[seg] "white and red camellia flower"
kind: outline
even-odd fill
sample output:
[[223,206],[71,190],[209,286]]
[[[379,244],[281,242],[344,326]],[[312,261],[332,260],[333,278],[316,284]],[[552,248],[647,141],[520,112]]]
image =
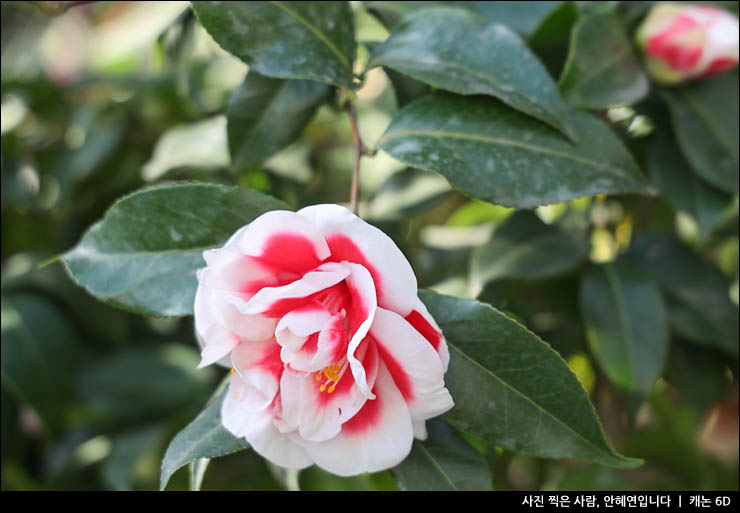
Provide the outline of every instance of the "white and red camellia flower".
[[223,425],[234,435],[245,438],[259,454],[282,467],[301,468],[314,464],[341,476],[382,470],[400,463],[409,452],[414,437],[426,438],[425,420],[449,410],[454,403],[442,380],[449,361],[448,348],[440,330],[417,295],[417,282],[408,261],[389,237],[339,205],[316,205],[297,211],[269,211],[235,233],[222,248],[204,252],[207,267],[199,271],[195,307],[196,332],[203,348],[201,367],[218,361],[233,368],[233,377],[221,411]]
[[637,32],[637,41],[645,54],[647,67],[655,80],[669,85],[692,79],[706,77],[734,68],[738,63],[739,52],[738,19],[731,13],[709,5],[690,5],[670,3],[660,3],[652,9]]

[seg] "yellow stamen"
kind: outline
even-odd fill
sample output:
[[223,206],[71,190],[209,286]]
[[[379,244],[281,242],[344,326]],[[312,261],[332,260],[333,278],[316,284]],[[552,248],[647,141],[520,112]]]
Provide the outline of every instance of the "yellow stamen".
[[321,374],[322,373],[318,372],[315,377],[316,381],[320,381],[322,379]]
[[230,369],[230,373],[233,373],[231,374],[235,373],[235,369],[233,367]]
[[323,383],[320,387],[320,391],[323,392],[325,391],[326,387],[326,383]]
[[335,391],[336,386],[337,385],[333,384],[328,388],[328,393],[330,394]]

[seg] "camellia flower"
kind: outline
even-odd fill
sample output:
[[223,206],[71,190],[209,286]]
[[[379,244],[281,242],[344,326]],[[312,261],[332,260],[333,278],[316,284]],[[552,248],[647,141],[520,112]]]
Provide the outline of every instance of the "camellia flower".
[[258,453],[282,467],[301,468],[314,464],[341,476],[382,470],[400,463],[410,451],[413,438],[426,438],[425,420],[449,410],[454,403],[442,380],[450,357],[442,333],[417,295],[417,282],[408,261],[389,237],[339,205],[316,205],[295,212],[271,210],[236,232],[222,248],[204,252],[207,267],[199,271],[194,311],[196,331],[203,349],[201,367],[218,361],[232,367],[233,377],[221,411],[223,425],[234,435],[245,438]]
[[644,53],[648,69],[655,80],[667,84],[673,84],[691,79],[709,76],[731,69],[738,64],[739,51],[738,20],[736,16],[719,8],[706,5],[685,5],[670,3],[660,3],[652,9],[637,32],[637,41]]

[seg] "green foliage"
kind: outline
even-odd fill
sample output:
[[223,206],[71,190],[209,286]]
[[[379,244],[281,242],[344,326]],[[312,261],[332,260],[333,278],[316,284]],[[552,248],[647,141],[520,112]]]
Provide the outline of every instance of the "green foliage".
[[560,90],[569,103],[576,106],[588,108],[604,108],[616,105],[630,105],[643,98],[648,92],[649,82],[633,53],[630,42],[621,25],[617,16],[613,13],[597,13],[583,18],[577,22],[572,31],[570,51],[559,84]]
[[451,359],[446,383],[457,404],[446,416],[457,428],[511,450],[549,458],[578,457],[617,467],[636,467],[641,462],[617,454],[608,444],[584,389],[559,355],[535,335],[517,322],[486,304],[422,291],[421,297],[444,332],[450,346]]
[[197,282],[194,271],[203,266],[202,251],[223,243],[239,228],[264,212],[285,207],[278,200],[253,191],[238,188],[201,184],[181,184],[158,187],[137,192],[115,203],[101,221],[88,231],[78,245],[63,256],[64,262],[73,278],[97,297],[140,314],[159,316],[173,316],[191,314]]
[[[654,85],[637,55],[634,30],[652,3],[522,2],[372,2],[290,2],[94,3],[50,20],[30,3],[2,2],[2,278],[2,489],[469,490],[514,489],[571,490],[737,490],[738,290],[738,70],[672,87]],[[396,468],[342,479],[314,466],[298,473],[272,465],[225,429],[219,416],[228,381],[213,368],[200,369],[191,313],[203,250],[221,246],[235,231],[266,211],[348,201],[356,135],[361,141],[359,214],[394,239],[413,266],[425,304],[445,335],[451,358],[445,381],[456,407],[426,424],[428,434]],[[355,106],[359,129],[354,135],[347,118],[347,101]]]
[[641,173],[630,155],[613,134],[599,121],[584,112],[573,111],[572,118],[577,144],[569,142],[561,135],[533,119],[507,108],[498,101],[479,96],[467,98],[446,93],[433,93],[412,103],[399,112],[378,143],[379,147],[406,164],[439,172],[465,194],[500,205],[526,208],[573,199],[584,195],[607,193],[634,193],[651,194],[654,190]]
[[[484,94],[496,97],[511,107],[544,121],[567,134],[572,134],[567,107],[560,97],[554,83],[543,67],[518,36],[504,25],[486,22],[474,14],[458,9],[425,9],[403,22],[385,41],[374,49],[367,67],[380,65],[397,70],[415,79],[445,90],[465,95]],[[496,52],[489,51],[495,46]]]
[[220,416],[221,406],[224,396],[228,391],[227,381],[225,380],[217,390],[197,417],[172,439],[163,458],[160,481],[160,489],[164,489],[174,472],[184,466],[203,458],[215,458],[246,449],[250,446],[246,441],[235,437],[222,426]]

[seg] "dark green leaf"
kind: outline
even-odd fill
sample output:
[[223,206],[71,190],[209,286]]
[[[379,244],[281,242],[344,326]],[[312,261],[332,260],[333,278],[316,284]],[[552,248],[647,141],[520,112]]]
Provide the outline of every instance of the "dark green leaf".
[[568,1],[562,3],[547,16],[531,35],[528,41],[529,46],[544,64],[552,76],[556,77],[560,75],[566,61],[570,42],[570,34],[573,26],[576,22],[578,15],[578,9],[574,2]]
[[383,68],[391,83],[394,91],[398,108],[401,108],[416,99],[426,94],[430,91],[430,85],[415,80],[408,76],[388,68]]
[[319,106],[327,99],[330,88],[326,84],[305,80],[283,80],[266,77],[250,70],[245,80],[233,94],[227,111],[229,148],[233,165],[240,169],[258,165],[271,155],[296,140]]
[[633,52],[631,44],[623,30],[619,20],[614,13],[600,13],[585,18],[577,22],[572,32],[570,49],[567,61],[559,82],[560,89],[566,99],[575,106],[591,108],[603,108],[615,105],[633,104],[646,95],[649,89],[649,82]]
[[383,65],[439,88],[465,95],[483,94],[495,96],[512,107],[537,118],[568,134],[572,134],[567,107],[560,97],[556,86],[542,65],[517,35],[504,25],[488,22],[473,13],[453,8],[436,8],[422,10],[406,20],[381,44],[374,49],[367,68]]
[[654,278],[666,293],[671,327],[687,339],[716,347],[733,356],[738,357],[738,307],[731,300],[729,294],[729,284],[720,271],[677,240],[664,235],[653,234],[636,239],[631,248],[629,253],[636,263]]
[[2,295],[2,312],[0,324],[2,333],[1,358],[2,384],[20,401],[28,403],[40,416],[49,429],[58,429],[74,392],[75,371],[78,365],[78,338],[70,322],[54,304],[42,296],[23,292]]
[[501,227],[496,230],[490,242],[477,248],[474,252],[471,261],[471,281],[474,288],[479,291],[487,282],[503,278],[512,278],[535,279],[553,276],[572,269],[585,259],[588,253],[588,246],[584,241],[575,239],[553,226],[546,225],[531,211],[519,211],[508,218]]
[[213,458],[233,453],[248,448],[249,444],[243,439],[237,438],[225,429],[221,422],[221,403],[228,390],[228,380],[225,379],[198,416],[174,437],[166,451],[162,463],[160,481],[160,489],[164,489],[171,476],[175,471],[189,463],[202,458]]
[[698,174],[713,185],[731,194],[738,194],[738,168],[740,164],[738,140],[740,112],[738,96],[738,73],[735,71],[707,80],[698,81],[693,84],[661,91],[668,104],[678,142],[686,157]]
[[171,316],[191,314],[197,283],[195,271],[205,265],[202,256],[203,250],[220,245],[239,228],[266,211],[287,208],[283,203],[271,197],[246,189],[208,184],[179,184],[141,190],[121,199],[110,208],[101,221],[92,226],[75,247],[62,256],[70,275],[96,297],[112,304],[144,315]]
[[353,88],[353,74],[352,65],[355,55],[354,22],[349,2],[214,2],[199,2],[193,2],[193,8],[200,22],[209,33],[223,48],[246,62],[252,69],[265,76],[287,79],[309,79],[349,88]]
[[381,22],[388,30],[392,30],[404,19],[422,9],[444,6],[465,7],[466,2],[425,1],[369,1],[364,3],[366,7],[374,16],[378,18]]
[[582,196],[603,193],[632,193],[653,194],[653,188],[642,175],[631,156],[616,137],[601,122],[584,112],[572,111],[572,120],[579,143],[571,144],[559,133],[537,121],[507,107],[497,100],[481,96],[463,97],[437,91],[412,103],[399,112],[379,141],[378,146],[406,164],[439,172],[457,188],[470,196],[501,205],[528,208],[544,204],[566,201]]
[[104,462],[101,469],[103,481],[112,489],[118,491],[133,490],[136,478],[136,468],[139,463],[159,448],[164,436],[163,424],[152,425],[119,435],[112,440],[113,446],[110,454]]
[[658,133],[648,151],[647,166],[648,171],[654,183],[660,188],[662,197],[676,209],[684,210],[692,215],[699,225],[702,233],[706,235],[720,219],[730,202],[730,198],[707,184],[697,176],[683,156],[679,148],[667,134]]
[[440,295],[427,291],[420,291],[420,297],[442,329],[450,347],[451,361],[445,380],[456,406],[445,416],[455,427],[510,450],[547,458],[580,458],[611,466],[632,468],[639,465],[640,461],[621,456],[606,442],[603,431],[584,389],[559,355],[533,333],[487,304]]
[[82,376],[80,391],[81,400],[92,417],[104,423],[119,425],[123,423],[151,419],[159,419],[192,407],[194,402],[202,401],[207,395],[208,384],[213,375],[213,369],[196,369],[201,357],[196,350],[178,343],[171,343],[163,346],[145,347],[130,347],[88,368]]
[[618,262],[591,266],[581,282],[580,300],[590,348],[596,359],[611,381],[628,391],[647,395],[663,369],[667,355],[669,338],[668,321],[659,289],[651,280],[624,262]]
[[391,471],[401,490],[412,491],[457,491],[492,490],[490,472],[485,458],[472,447],[441,417],[426,422],[429,437],[424,441],[415,440],[410,454],[403,462]]

